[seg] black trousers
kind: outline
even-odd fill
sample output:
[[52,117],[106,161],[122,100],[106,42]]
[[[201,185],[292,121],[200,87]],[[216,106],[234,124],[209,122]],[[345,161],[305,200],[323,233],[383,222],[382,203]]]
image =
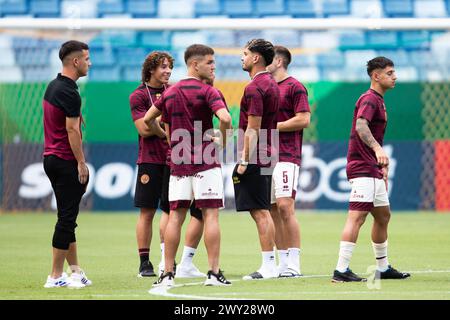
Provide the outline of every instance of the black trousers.
[[77,226],[76,221],[79,211],[79,206],[82,196],[86,190],[87,184],[81,184],[78,179],[78,170],[76,161],[65,160],[53,155],[44,156],[44,169],[50,181],[55,194],[57,205],[57,222],[55,226],[52,243],[53,247],[62,250],[67,250],[72,242],[76,242],[75,229]]

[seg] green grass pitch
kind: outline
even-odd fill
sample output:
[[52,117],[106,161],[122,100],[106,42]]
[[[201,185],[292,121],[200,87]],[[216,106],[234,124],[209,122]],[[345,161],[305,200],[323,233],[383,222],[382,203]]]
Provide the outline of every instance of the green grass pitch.
[[[301,227],[302,245],[301,262],[303,278],[293,279],[277,279],[261,281],[243,281],[241,277],[254,271],[259,267],[261,259],[255,224],[249,214],[239,214],[231,212],[222,212],[220,218],[222,238],[221,247],[221,266],[227,278],[234,281],[231,287],[204,287],[201,279],[176,279],[177,287],[170,289],[165,296],[148,294],[154,278],[137,278],[138,259],[135,237],[136,213],[81,213],[78,219],[77,238],[80,262],[94,285],[81,290],[59,289],[44,289],[43,285],[51,267],[51,236],[56,219],[55,214],[41,213],[0,214],[0,299],[144,299],[148,300],[163,299],[286,299],[290,300],[327,299],[450,299],[450,214],[399,212],[393,212],[389,232],[389,262],[401,271],[411,271],[411,279],[382,281],[378,289],[374,283],[359,283],[331,284],[330,277],[336,263],[341,231],[346,217],[344,212],[309,212],[297,211],[297,217]],[[364,274],[375,262],[370,242],[370,234],[372,218],[368,217],[361,231],[351,265],[354,272]],[[155,218],[153,240],[151,248],[151,259],[156,268],[160,258],[158,226],[159,213]],[[207,272],[206,251],[202,241],[193,262],[203,271]],[[178,262],[182,246],[182,242],[179,249]]]

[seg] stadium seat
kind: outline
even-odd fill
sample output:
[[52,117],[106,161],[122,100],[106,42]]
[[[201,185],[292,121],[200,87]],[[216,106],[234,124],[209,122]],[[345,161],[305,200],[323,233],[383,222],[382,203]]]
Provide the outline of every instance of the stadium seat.
[[30,13],[34,15],[36,17],[59,17],[60,15],[60,4],[59,0],[30,0]]
[[104,46],[123,47],[134,47],[137,43],[137,35],[135,31],[125,30],[127,31],[104,31],[99,34],[89,42],[89,46],[93,48],[103,48]]
[[50,80],[55,77],[51,68],[47,66],[43,66],[39,67],[25,68],[23,70],[23,80],[27,82],[46,82]]
[[340,67],[344,67],[345,63],[345,58],[343,54],[339,51],[332,51],[327,53],[319,54],[317,57],[317,65],[321,68],[326,67],[326,68],[330,67],[334,67],[336,68]]
[[414,14],[413,1],[411,0],[384,0],[383,2],[383,6],[385,14],[388,17],[412,17]]
[[18,65],[24,67],[45,66],[49,64],[49,51],[46,49],[38,49],[21,49],[16,51],[16,60]]
[[354,31],[352,32],[346,32],[342,33],[339,37],[339,45],[340,49],[344,50],[351,49],[364,49],[366,46],[366,42],[365,33],[362,31]]
[[419,17],[446,17],[447,15],[446,9],[445,6],[445,2],[442,0],[415,0],[414,5],[414,7],[415,17],[421,18]]
[[316,31],[314,32],[308,32],[302,33],[301,42],[301,47],[308,48],[333,49],[337,47],[339,43],[339,39],[337,38],[335,33],[329,32]]
[[97,1],[67,0],[62,0],[61,3],[61,18],[98,18],[97,11]]
[[141,66],[148,53],[146,49],[140,47],[136,48],[126,47],[118,47],[116,53],[116,60],[118,65],[125,66]]
[[445,0],[446,3],[447,15],[450,16],[450,0]]
[[277,45],[280,45],[285,46],[289,48],[294,48],[299,46],[300,42],[300,35],[298,31],[294,30],[266,30],[262,31],[262,38],[263,38]]
[[320,72],[318,68],[314,67],[307,67],[305,68],[291,68],[290,70],[290,74],[297,79],[298,79],[303,82],[312,82],[319,81],[320,77]]
[[197,0],[194,7],[196,17],[212,15],[219,15],[222,13],[221,2],[220,0]]
[[370,31],[372,32],[367,32],[367,46],[371,48],[378,49],[396,48],[398,45],[398,37],[397,32],[393,31]]
[[103,17],[104,15],[113,14],[119,14],[124,13],[125,8],[124,7],[122,0],[102,0],[97,3],[97,10],[99,17]]
[[408,53],[404,50],[381,50],[383,51],[378,51],[378,56],[384,56],[390,59],[394,62],[395,67],[405,67],[410,66],[410,62]]
[[135,82],[139,82],[141,79],[141,68],[139,67],[124,67],[122,70],[122,80],[124,81]]
[[158,18],[195,18],[195,6],[193,1],[177,0],[158,0]]
[[254,30],[250,31],[246,30],[247,31],[241,31],[236,33],[236,46],[240,48],[242,48],[246,45],[249,40],[258,38],[262,38],[262,31],[258,31]]
[[281,15],[285,14],[284,1],[285,0],[255,0],[255,14],[259,16]]
[[346,61],[346,65],[349,70],[353,69],[357,69],[357,70],[362,67],[365,71],[365,67],[368,61],[373,58],[377,56],[377,54],[375,50],[349,50],[345,52]]
[[218,30],[216,31],[204,31],[204,34],[207,42],[210,46],[215,47],[234,47],[235,45],[235,35],[233,31],[229,30]]
[[25,49],[30,48],[28,49],[36,48],[40,47],[40,43],[39,39],[35,38],[21,37],[13,37],[12,40],[12,48],[15,49]]
[[324,0],[322,3],[323,7],[322,11],[324,16],[327,17],[335,15],[347,15],[350,13],[349,0]]
[[93,65],[98,66],[111,66],[115,63],[115,59],[113,50],[111,48],[102,50],[96,49],[91,49],[90,52],[90,58]]
[[313,54],[293,54],[292,56],[292,60],[290,65],[289,68],[305,68],[309,67],[314,66],[317,64],[317,56]]
[[171,37],[172,33],[169,31],[148,31],[146,32],[141,32],[139,38],[140,36],[140,45],[145,47],[149,47],[153,50],[169,50],[171,47]]
[[365,18],[381,18],[383,14],[382,4],[380,0],[360,0],[356,1],[352,0],[350,5],[351,9],[350,10],[352,17]]
[[287,0],[286,5],[286,12],[290,14],[295,17],[304,18],[311,18],[316,17],[316,12],[313,1],[311,0]]
[[15,57],[14,50],[11,48],[2,48],[2,54],[1,52],[2,57],[0,60],[0,70],[4,67],[14,67],[16,63],[15,61]]
[[120,69],[121,68],[117,66],[111,67],[96,67],[94,66],[90,69],[88,77],[89,77],[89,81],[113,82],[116,82],[121,80]]
[[194,43],[206,43],[206,35],[200,31],[175,31],[177,32],[173,32],[171,41],[172,47],[173,48],[180,48],[184,50],[187,47]]
[[157,14],[157,7],[156,0],[128,0],[127,3],[126,7],[126,11],[136,18],[140,18],[155,17]]
[[254,12],[252,5],[252,1],[250,0],[223,0],[223,13],[231,17],[249,17],[253,16]]
[[410,49],[429,48],[430,44],[430,35],[428,31],[404,31],[400,33],[399,45],[404,48]]
[[430,51],[424,50],[414,50],[409,53],[409,59],[412,65],[419,69],[431,68],[439,66],[438,65],[437,60]]
[[0,12],[3,16],[12,15],[23,15],[28,13],[28,9],[27,2],[26,0],[2,0],[4,1],[0,1]]
[[12,66],[14,67],[0,67],[0,82],[20,82],[23,80],[21,67],[16,66]]
[[419,77],[419,76],[418,72],[416,68],[411,66],[408,66],[404,67],[397,67],[395,68],[398,81],[405,82],[409,82],[418,81]]

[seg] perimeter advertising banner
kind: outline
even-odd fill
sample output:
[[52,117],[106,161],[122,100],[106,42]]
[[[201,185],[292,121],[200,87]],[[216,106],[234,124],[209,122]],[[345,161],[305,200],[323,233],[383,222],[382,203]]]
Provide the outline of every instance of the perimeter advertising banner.
[[[135,164],[137,152],[137,145],[128,143],[120,144],[89,143],[85,148],[90,170],[90,180],[87,191],[82,203],[82,210],[133,210],[133,200],[137,170]],[[296,200],[296,207],[300,209],[347,210],[348,200],[350,189],[345,170],[346,163],[347,143],[341,142],[322,142],[314,144],[307,144],[303,146],[302,163]],[[42,144],[17,143],[3,146],[3,161],[1,191],[2,207],[6,210],[48,210],[56,206],[50,183],[44,172],[42,164]],[[394,210],[416,210],[421,208],[423,183],[421,179],[424,144],[420,142],[388,141],[384,147],[391,159],[389,183],[389,191],[391,206]],[[234,193],[231,175],[235,163],[225,163],[223,167],[226,203],[227,209],[234,210]]]

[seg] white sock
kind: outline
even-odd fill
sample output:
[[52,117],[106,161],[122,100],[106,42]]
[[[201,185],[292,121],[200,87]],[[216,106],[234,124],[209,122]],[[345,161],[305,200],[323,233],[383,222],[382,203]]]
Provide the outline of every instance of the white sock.
[[279,268],[280,270],[284,270],[287,268],[288,264],[288,250],[277,250],[278,252],[279,264]]
[[184,246],[184,248],[180,265],[186,264],[187,265],[192,264],[192,260],[195,254],[196,250],[196,248],[192,248],[187,246]]
[[389,265],[387,254],[388,241],[387,240],[383,243],[379,243],[379,244],[372,242],[373,250],[375,255],[377,267],[377,270],[383,272],[387,270]]
[[266,270],[272,270],[276,269],[275,252],[276,251],[263,251],[262,254],[262,264],[261,268],[263,268]]
[[300,273],[300,248],[288,248],[288,268],[292,269]]
[[344,272],[348,269],[352,255],[354,249],[356,245],[356,243],[349,242],[345,241],[341,241],[340,244],[339,256],[338,261],[336,268],[339,272]]

